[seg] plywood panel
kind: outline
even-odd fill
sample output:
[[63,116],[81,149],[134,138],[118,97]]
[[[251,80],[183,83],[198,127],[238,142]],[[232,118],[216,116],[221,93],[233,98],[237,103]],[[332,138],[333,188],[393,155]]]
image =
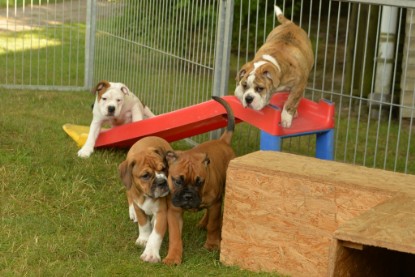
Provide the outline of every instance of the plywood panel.
[[336,239],[372,246],[381,247],[402,252],[415,254],[415,198],[404,195],[400,195],[382,204],[371,209],[359,216],[347,222],[338,229],[334,234]]
[[404,191],[415,195],[415,188],[409,185],[412,180],[415,185],[415,176],[406,175],[316,159],[278,152],[258,151],[231,161],[228,170],[225,198],[220,260],[226,265],[236,265],[246,269],[257,271],[274,271],[295,276],[323,276],[328,275],[330,252],[334,240],[332,235],[339,226],[372,208],[390,199],[400,192]]

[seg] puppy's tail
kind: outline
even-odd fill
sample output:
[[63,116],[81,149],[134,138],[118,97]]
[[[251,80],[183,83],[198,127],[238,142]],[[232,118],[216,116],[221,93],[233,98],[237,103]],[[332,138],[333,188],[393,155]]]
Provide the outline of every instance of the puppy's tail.
[[290,22],[290,20],[285,17],[282,11],[278,6],[274,5],[274,11],[277,18],[279,22],[280,23],[282,24],[286,22]]
[[226,143],[230,145],[235,126],[235,120],[234,116],[233,111],[229,105],[225,100],[221,98],[216,96],[212,96],[213,99],[222,105],[225,109],[227,113],[228,121],[226,130],[220,139],[225,141]]

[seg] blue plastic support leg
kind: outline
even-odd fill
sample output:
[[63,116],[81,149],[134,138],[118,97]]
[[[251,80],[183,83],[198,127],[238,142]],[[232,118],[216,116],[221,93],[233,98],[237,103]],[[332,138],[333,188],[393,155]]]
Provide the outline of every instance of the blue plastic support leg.
[[278,136],[272,135],[266,132],[261,130],[260,141],[260,150],[264,150],[281,151],[281,148],[282,138]]
[[334,129],[331,129],[325,132],[317,133],[316,138],[316,158],[327,160],[334,160]]

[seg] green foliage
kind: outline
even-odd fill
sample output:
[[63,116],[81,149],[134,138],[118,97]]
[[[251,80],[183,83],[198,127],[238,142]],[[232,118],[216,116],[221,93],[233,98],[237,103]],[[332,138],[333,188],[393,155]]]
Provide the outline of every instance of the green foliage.
[[[168,2],[161,5],[155,5],[150,2],[134,1],[130,9],[125,9],[122,19],[124,23],[122,28],[117,30],[118,33],[126,34],[130,39],[142,42],[144,44],[173,53],[184,56],[190,55],[197,45],[204,45],[205,41],[209,40],[211,35],[209,27],[215,26],[217,19],[217,13],[218,9],[217,4],[208,4],[204,1],[181,0]],[[234,15],[232,39],[232,51],[236,52],[239,44],[243,48],[247,47],[253,53],[265,40],[267,35],[273,28],[277,24],[274,11],[274,1],[254,0],[250,1],[236,0],[234,3]],[[289,15],[297,13],[301,4],[296,2],[292,5],[291,1],[285,1],[285,14]],[[170,39],[177,40],[165,46],[164,38],[158,38],[159,33],[169,34]],[[241,25],[241,38],[237,31]]]
[[[292,13],[298,13],[301,5],[300,1],[295,2],[293,7],[291,1],[284,1],[285,10],[280,0],[278,4],[271,0],[263,1],[265,0],[255,0],[249,1],[239,0],[235,0],[234,5],[234,17],[232,37],[232,52],[236,54],[239,48],[249,50],[251,54],[255,53],[258,48],[263,44],[267,36],[272,29],[279,24],[276,19],[274,11],[274,5],[277,4],[280,8],[284,10],[284,14],[289,18]],[[239,29],[240,35],[238,32]]]
[[[139,42],[139,43],[177,55],[184,56],[193,60],[198,58],[196,53],[198,47],[201,48],[212,38],[211,33],[214,29],[209,27],[214,26],[217,16],[215,5],[204,1],[180,0],[182,1],[167,1],[160,5],[149,1],[134,1],[130,2],[130,8],[124,10],[123,14],[118,18],[124,22],[122,28],[116,30],[117,33],[125,35],[128,39]],[[114,21],[114,27],[118,22]],[[161,37],[160,34],[168,34]],[[205,59],[199,58],[199,62]]]

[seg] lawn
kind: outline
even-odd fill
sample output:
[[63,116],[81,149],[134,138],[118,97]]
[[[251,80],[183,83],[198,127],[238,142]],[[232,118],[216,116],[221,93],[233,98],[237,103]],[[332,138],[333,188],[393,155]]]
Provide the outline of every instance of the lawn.
[[[125,192],[117,173],[117,166],[124,159],[126,151],[118,149],[97,150],[89,159],[81,159],[77,157],[77,146],[64,132],[61,127],[65,123],[89,124],[91,117],[90,106],[93,100],[91,94],[87,92],[1,91],[0,96],[0,108],[2,112],[0,118],[0,189],[1,193],[0,262],[0,276],[130,276],[134,275],[149,276],[272,276],[272,274],[247,272],[234,267],[227,267],[219,263],[219,252],[209,252],[203,248],[205,232],[194,227],[202,215],[198,213],[187,213],[185,218],[184,235],[184,256],[183,265],[170,267],[161,264],[150,264],[142,262],[139,258],[142,250],[134,245],[137,234],[137,226],[129,220]],[[167,252],[167,237],[162,245],[161,256],[165,256]],[[172,144],[176,148],[182,149],[187,145],[182,142]]]

